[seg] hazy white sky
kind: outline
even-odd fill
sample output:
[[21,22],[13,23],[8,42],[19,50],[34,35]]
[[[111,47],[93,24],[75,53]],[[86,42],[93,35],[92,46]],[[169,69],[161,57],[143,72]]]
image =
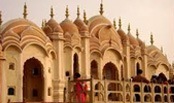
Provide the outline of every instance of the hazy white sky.
[[[154,45],[155,45],[159,48],[163,47],[164,54],[166,54],[171,64],[174,60],[174,0],[103,0],[104,11],[103,15],[107,18],[112,22],[114,18],[117,20],[117,24],[118,24],[118,20],[120,16],[122,19],[123,30],[127,33],[127,27],[130,22],[131,26],[131,32],[135,37],[135,32],[138,27],[139,32],[139,36],[148,46],[150,43],[150,34],[152,31],[154,38]],[[69,10],[70,18],[73,22],[77,16],[76,17],[77,6],[79,5],[81,13],[81,17],[83,20],[83,10],[85,10],[87,14],[88,19],[93,16],[98,15],[99,13],[100,4],[101,0],[0,0],[0,11],[2,11],[2,15],[3,23],[4,23],[11,19],[20,18],[24,16],[22,16],[23,10],[23,6],[26,1],[26,5],[27,3],[28,16],[27,18],[35,23],[39,26],[41,25],[41,21],[44,19],[50,19],[50,7],[53,6],[54,10],[55,17],[54,17],[59,23],[65,19],[65,9],[67,4],[69,8]]]

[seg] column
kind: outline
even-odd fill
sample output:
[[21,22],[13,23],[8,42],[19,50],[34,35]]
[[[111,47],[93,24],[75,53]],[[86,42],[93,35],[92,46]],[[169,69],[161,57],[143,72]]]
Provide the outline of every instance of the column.
[[3,72],[6,72],[4,71],[3,70],[3,63],[5,60],[5,58],[3,56],[2,51],[0,51],[0,103],[4,102],[3,101],[3,97],[5,96],[2,95],[4,90],[3,89],[4,86],[2,85],[5,84],[4,81],[5,77],[3,76]]

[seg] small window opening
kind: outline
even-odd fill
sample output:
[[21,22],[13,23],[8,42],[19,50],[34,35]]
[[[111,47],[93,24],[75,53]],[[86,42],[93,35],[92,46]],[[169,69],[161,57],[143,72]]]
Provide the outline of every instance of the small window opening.
[[48,90],[48,96],[51,96],[51,87],[49,87]]
[[15,95],[15,89],[11,87],[9,88],[8,89],[8,95]]
[[9,65],[9,69],[12,70],[16,69],[14,67],[15,64],[14,63],[10,63]]

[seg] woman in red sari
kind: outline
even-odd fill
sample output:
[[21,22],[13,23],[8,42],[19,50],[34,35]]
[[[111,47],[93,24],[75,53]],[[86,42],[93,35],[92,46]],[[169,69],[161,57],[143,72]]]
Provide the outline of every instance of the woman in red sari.
[[85,82],[83,82],[79,81],[79,79],[81,75],[79,73],[75,73],[74,78],[76,81],[75,88],[76,98],[76,102],[79,103],[86,103],[86,95],[85,91],[87,90],[87,86]]

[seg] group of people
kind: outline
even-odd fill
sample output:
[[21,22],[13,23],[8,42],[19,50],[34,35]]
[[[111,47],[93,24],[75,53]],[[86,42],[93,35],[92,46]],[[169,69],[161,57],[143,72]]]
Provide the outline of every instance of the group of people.
[[[137,70],[137,75],[134,77],[132,77],[132,81],[135,82],[151,83],[167,84],[174,84],[174,76],[172,79],[168,80],[167,81],[167,77],[162,73],[161,73],[157,76],[158,75],[153,75],[150,80],[149,80],[143,76],[142,75],[143,71],[140,69]],[[75,99],[76,97],[76,102],[80,103],[84,103],[87,102],[87,88],[88,88],[86,83],[80,80],[81,75],[79,73],[75,73],[74,78],[75,82],[76,82],[74,87],[76,96]],[[173,88],[173,92],[171,91],[173,94],[174,92],[174,87],[171,88]]]
[[[134,77],[132,77],[132,81],[135,82],[151,83],[155,83],[167,85],[168,84],[174,84],[174,77],[168,80],[166,76],[165,77],[164,73],[161,72],[159,75],[152,75],[151,79],[149,80],[143,76],[142,75],[143,71],[140,69],[137,70],[137,75]],[[169,93],[174,93],[174,87],[172,87],[168,89],[166,88],[164,89],[164,93],[168,93],[166,92],[169,91]],[[139,86],[137,85],[134,86],[134,91],[137,92],[141,91],[140,90]],[[136,95],[135,93],[136,101],[140,101],[140,97],[137,93]],[[146,89],[145,87],[145,92],[146,92],[150,91],[150,87],[146,86],[145,85]],[[159,88],[155,88],[155,92],[159,93],[161,92]],[[155,101],[158,101],[159,98],[155,98]],[[171,101],[174,101],[173,97]]]
[[137,70],[137,75],[134,77],[132,77],[132,81],[135,82],[140,82],[149,83],[150,81],[143,76],[142,75],[143,71],[140,69]]
[[132,77],[132,81],[135,82],[151,83],[168,84],[174,84],[174,77],[173,75],[173,78],[172,78],[168,80],[164,73],[161,72],[159,75],[152,75],[151,79],[149,81],[146,77],[142,76],[143,71],[140,69],[137,70],[137,75],[134,77]]
[[[151,83],[166,84],[164,85],[170,84],[174,84],[174,77],[173,75],[173,78],[172,78],[168,80],[166,76],[165,77],[164,73],[161,72],[159,75],[152,75],[151,79],[149,80],[143,76],[142,75],[143,71],[140,69],[137,70],[137,75],[134,77],[132,77],[132,81],[135,82]],[[172,89],[170,92],[174,93],[174,87],[171,87]]]

